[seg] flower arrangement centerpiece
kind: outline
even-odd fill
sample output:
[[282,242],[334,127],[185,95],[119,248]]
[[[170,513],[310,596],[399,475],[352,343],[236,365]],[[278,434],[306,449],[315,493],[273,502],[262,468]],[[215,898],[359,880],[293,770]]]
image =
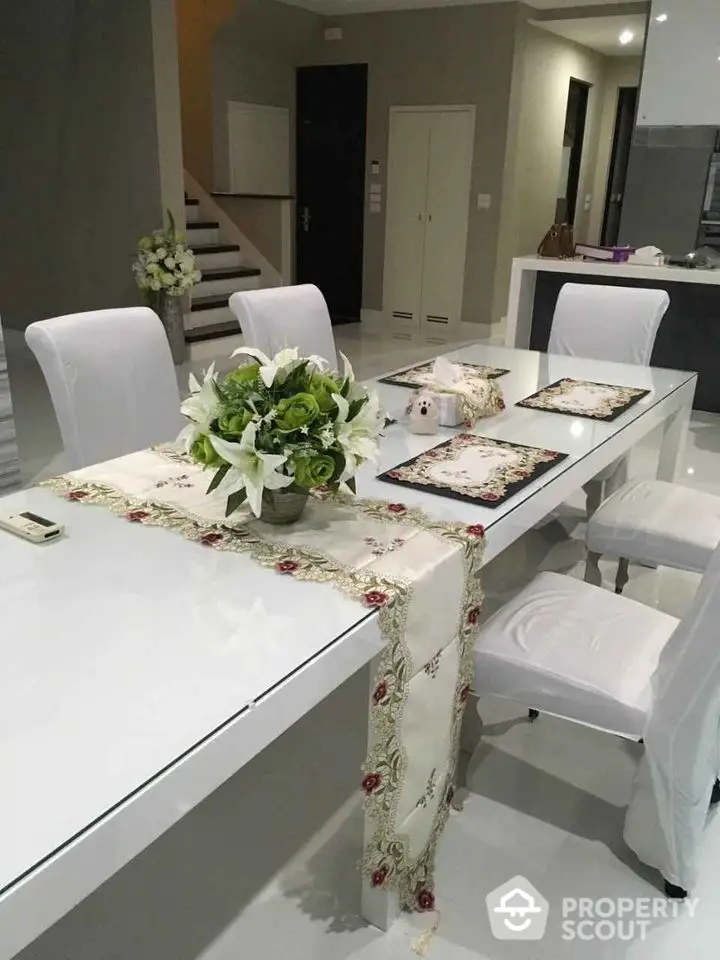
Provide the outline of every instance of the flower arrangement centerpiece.
[[301,357],[297,349],[285,349],[272,358],[253,348],[240,348],[232,356],[243,355],[251,360],[221,378],[210,368],[201,384],[191,375],[189,397],[181,406],[182,413],[190,422],[179,438],[194,461],[215,473],[207,491],[227,493],[226,516],[233,514],[246,500],[255,516],[272,523],[289,523],[299,518],[312,488],[326,487],[335,492],[345,485],[354,492],[354,477],[361,463],[377,455],[379,434],[385,422],[377,396],[356,381],[350,364],[343,356],[344,374],[330,373],[327,362],[318,357]]
[[188,245],[184,234],[177,230],[172,213],[168,210],[169,228],[155,231],[151,236],[142,237],[138,244],[138,257],[132,268],[137,285],[142,290],[148,304],[160,317],[165,327],[175,362],[180,364],[186,357],[185,334],[181,298],[203,278],[197,267],[194,252]]

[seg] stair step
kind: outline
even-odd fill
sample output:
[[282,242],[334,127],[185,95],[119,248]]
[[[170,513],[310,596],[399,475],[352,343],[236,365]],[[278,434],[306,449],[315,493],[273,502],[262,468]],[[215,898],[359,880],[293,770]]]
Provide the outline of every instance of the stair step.
[[189,198],[186,193],[185,198],[185,205],[188,206],[199,206],[199,200],[190,198]]
[[212,324],[200,327],[187,331],[185,337],[186,342],[193,343],[223,338],[236,335],[240,332],[237,321],[230,321]]
[[207,243],[197,244],[193,246],[193,249],[196,254],[202,254],[227,253],[241,250],[240,249],[239,245],[234,244],[218,243]]
[[227,307],[229,297],[224,294],[216,294],[212,295],[193,298],[191,305],[191,312],[197,312],[201,311]]
[[247,278],[261,275],[261,270],[254,267],[240,266],[238,267],[225,267],[210,269],[203,271],[203,281],[223,280],[237,278]]
[[195,221],[190,224],[188,224],[188,228],[194,230],[210,230],[219,228],[219,223],[214,221]]

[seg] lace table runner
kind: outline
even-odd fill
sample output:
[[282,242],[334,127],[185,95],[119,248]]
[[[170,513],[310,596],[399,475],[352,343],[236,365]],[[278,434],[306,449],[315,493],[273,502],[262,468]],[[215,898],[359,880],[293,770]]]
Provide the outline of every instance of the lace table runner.
[[[431,387],[435,382],[433,370],[435,361],[431,361],[408,368],[380,379],[381,383],[413,388]],[[507,368],[498,368],[480,364],[458,363],[454,365],[459,368],[463,379],[470,381],[477,379],[497,379],[510,372]]]
[[228,522],[224,518],[225,496],[206,496],[209,475],[167,448],[138,453],[41,484],[74,502],[104,506],[132,524],[162,526],[205,548],[246,553],[262,566],[274,568],[279,575],[332,584],[366,607],[377,609],[384,645],[370,699],[371,731],[362,785],[370,825],[361,867],[371,885],[397,891],[403,906],[429,910],[434,906],[433,885],[435,850],[448,816],[464,705],[472,679],[472,646],[482,602],[480,579],[484,532],[482,527],[435,522],[420,511],[398,503],[340,498],[321,493],[311,498],[302,520],[290,527],[270,527],[241,512]]
[[520,401],[515,405],[535,409],[608,422],[612,422],[649,394],[649,390],[565,378]]

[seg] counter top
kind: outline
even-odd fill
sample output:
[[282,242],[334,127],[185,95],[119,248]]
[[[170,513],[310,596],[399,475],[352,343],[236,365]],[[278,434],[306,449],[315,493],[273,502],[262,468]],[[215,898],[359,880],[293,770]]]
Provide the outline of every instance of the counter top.
[[673,266],[655,266],[626,263],[596,262],[579,259],[567,260],[542,258],[532,255],[513,259],[513,270],[522,270],[538,272],[554,272],[594,276],[611,276],[632,279],[644,280],[649,279],[661,282],[680,282],[720,286],[720,270],[710,270],[698,268],[690,269]]

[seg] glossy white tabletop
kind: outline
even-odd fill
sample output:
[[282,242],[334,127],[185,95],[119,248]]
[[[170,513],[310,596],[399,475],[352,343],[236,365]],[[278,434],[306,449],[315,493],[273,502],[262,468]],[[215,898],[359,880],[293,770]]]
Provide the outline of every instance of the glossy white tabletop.
[[[68,538],[41,548],[4,534],[0,538],[0,892],[309,660],[368,615],[362,608],[328,586],[294,581],[263,569],[246,556],[203,549],[168,530],[124,524],[103,508],[71,503],[34,488],[0,500],[2,512],[34,511],[67,525]],[[513,372],[500,380],[509,407],[503,415],[481,423],[477,431],[489,436],[569,452],[568,460],[517,495],[525,499],[694,375],[577,360],[477,345],[452,356],[510,368]],[[649,388],[654,392],[611,425],[513,407],[513,402],[564,376]],[[373,467],[364,468],[358,489],[362,495],[421,504],[430,514],[489,525],[500,523],[518,498],[494,510],[380,483]],[[452,435],[450,430],[437,437],[410,436],[400,425],[390,428],[381,450],[384,470]],[[390,411],[402,412],[409,391],[381,384],[383,400]]]

